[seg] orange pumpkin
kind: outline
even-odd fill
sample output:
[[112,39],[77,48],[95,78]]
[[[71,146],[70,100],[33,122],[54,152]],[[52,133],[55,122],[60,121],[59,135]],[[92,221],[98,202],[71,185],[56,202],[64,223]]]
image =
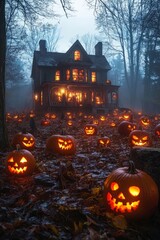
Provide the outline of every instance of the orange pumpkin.
[[11,151],[7,157],[6,162],[6,169],[9,174],[16,176],[20,176],[20,177],[29,175],[32,173],[33,173],[35,166],[35,159],[31,152],[25,149],[19,149]]
[[129,136],[130,132],[134,130],[135,128],[136,130],[136,124],[133,123],[128,121],[122,121],[118,126],[118,133],[122,136]]
[[97,140],[97,146],[98,148],[102,148],[109,147],[111,145],[111,141],[109,137],[105,136],[101,136],[103,137],[99,137]]
[[136,146],[139,147],[148,147],[152,146],[152,142],[151,135],[149,134],[150,133],[144,130],[135,130],[133,131],[129,134],[129,145],[132,147]]
[[150,126],[151,122],[148,116],[141,116],[140,119],[140,124],[142,127],[146,127],[146,128]]
[[105,201],[107,208],[107,210],[119,215],[122,214],[127,218],[137,220],[144,219],[148,218],[153,215],[158,205],[159,197],[159,193],[158,188],[156,184],[152,178],[146,173],[140,170],[135,169],[133,162],[130,162],[129,167],[122,167],[115,170],[108,176],[104,183],[104,193]]
[[84,127],[84,131],[85,135],[89,136],[93,136],[97,135],[97,125],[93,124],[86,124]]
[[51,125],[51,121],[49,119],[45,118],[46,119],[42,119],[41,122],[41,126],[50,126]]
[[47,139],[46,146],[46,150],[52,153],[57,153],[63,155],[71,155],[75,154],[76,150],[76,145],[75,138],[73,136],[69,135],[60,135],[56,134],[58,135],[53,135]]
[[33,150],[35,147],[35,138],[32,134],[25,131],[17,133],[13,138],[12,143],[13,148],[14,146],[15,148],[17,144],[19,144],[21,148],[29,150]]
[[160,138],[160,124],[157,124],[155,127],[154,132],[157,137]]

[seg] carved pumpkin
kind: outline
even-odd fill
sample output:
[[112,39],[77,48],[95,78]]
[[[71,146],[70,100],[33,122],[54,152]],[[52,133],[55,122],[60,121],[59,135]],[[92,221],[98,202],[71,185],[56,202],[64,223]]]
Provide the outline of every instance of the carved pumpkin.
[[76,150],[76,143],[74,137],[70,135],[60,135],[56,134],[58,135],[53,135],[47,139],[46,146],[46,150],[52,153],[57,153],[63,155],[71,155],[75,154]]
[[84,131],[85,135],[89,136],[93,136],[97,134],[97,125],[93,124],[86,124],[84,127]]
[[67,123],[68,126],[73,126],[73,121],[72,120],[68,120]]
[[132,147],[136,146],[139,147],[148,147],[152,146],[152,140],[150,135],[147,131],[143,130],[135,130],[131,132],[129,136],[129,145]]
[[18,149],[13,151],[7,156],[6,163],[6,168],[8,173],[15,176],[26,176],[32,173],[33,173],[35,166],[35,159],[31,152],[25,149]]
[[33,150],[35,147],[35,137],[30,133],[25,132],[27,131],[22,131],[24,132],[20,132],[15,135],[12,142],[12,146],[15,147],[16,147],[17,144],[19,144],[21,148],[29,150]]
[[128,121],[122,121],[118,126],[118,133],[122,136],[129,136],[130,132],[134,130],[135,128],[136,130],[136,124],[133,123]]
[[50,120],[46,118],[44,119],[42,119],[41,122],[41,126],[50,126],[51,124]]
[[149,127],[151,122],[150,121],[150,120],[148,116],[141,116],[140,119],[140,125],[143,127],[147,127],[145,128]]
[[111,145],[111,141],[110,138],[106,136],[101,136],[103,137],[99,137],[97,140],[97,147],[102,148],[109,147]]
[[127,218],[137,220],[150,217],[155,211],[158,205],[159,197],[159,193],[158,188],[156,184],[152,178],[146,173],[140,170],[135,169],[133,162],[130,162],[129,167],[122,167],[115,170],[108,176],[104,183],[104,193],[105,201],[107,206],[107,210],[111,211],[116,214],[120,215],[121,214]]
[[160,124],[159,124],[155,126],[154,132],[157,137],[160,138]]

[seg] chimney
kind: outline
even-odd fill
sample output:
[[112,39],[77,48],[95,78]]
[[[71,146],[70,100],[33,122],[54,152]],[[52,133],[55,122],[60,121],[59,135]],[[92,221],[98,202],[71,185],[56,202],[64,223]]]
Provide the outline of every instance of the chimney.
[[102,56],[102,42],[98,42],[95,46],[95,55],[100,56]]
[[39,48],[41,53],[46,53],[47,51],[46,44],[46,40],[40,40],[39,43]]

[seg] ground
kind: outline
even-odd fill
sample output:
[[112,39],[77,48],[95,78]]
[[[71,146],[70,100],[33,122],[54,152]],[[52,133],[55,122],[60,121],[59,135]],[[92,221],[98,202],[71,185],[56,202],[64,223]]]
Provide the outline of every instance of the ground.
[[[9,153],[14,149],[13,147],[4,152],[0,153],[1,157],[0,172],[0,192],[1,190],[0,201],[1,210],[0,217],[0,232],[1,240],[5,239],[26,240],[54,239],[97,240],[101,239],[106,240],[158,240],[160,235],[160,213],[158,207],[153,216],[148,219],[139,221],[130,221],[126,219],[124,215],[114,215],[107,211],[103,194],[104,182],[108,175],[114,170],[127,164],[130,157],[130,147],[128,144],[128,137],[119,135],[117,125],[123,120],[117,116],[111,115],[105,116],[105,120],[100,120],[99,116],[72,116],[66,115],[63,120],[59,117],[53,118],[47,114],[51,124],[48,126],[41,126],[42,116],[35,116],[35,120],[37,129],[34,133],[36,141],[35,147],[31,152],[35,158],[36,164],[34,171],[31,175],[24,177],[19,177],[11,176],[6,170],[6,159]],[[75,138],[76,144],[76,152],[72,155],[63,155],[46,151],[46,141],[51,135],[63,133],[65,135],[69,134]],[[18,122],[16,117],[7,120],[9,138],[11,143],[15,134],[25,128],[27,132],[31,132],[29,124],[29,117],[24,114],[22,122]],[[86,123],[92,123],[94,118],[98,119],[97,130],[96,136],[86,136],[84,132],[84,127]],[[111,139],[111,144],[109,147],[101,148],[97,146],[97,139],[102,135],[107,136]],[[146,129],[151,133],[154,140],[154,145],[159,146],[159,139],[154,138],[154,134],[153,130],[159,119],[152,117],[151,125]],[[73,122],[72,126],[66,125],[69,117]],[[138,123],[139,121],[139,115],[131,119]],[[116,127],[111,127],[110,123],[114,121],[116,123]]]

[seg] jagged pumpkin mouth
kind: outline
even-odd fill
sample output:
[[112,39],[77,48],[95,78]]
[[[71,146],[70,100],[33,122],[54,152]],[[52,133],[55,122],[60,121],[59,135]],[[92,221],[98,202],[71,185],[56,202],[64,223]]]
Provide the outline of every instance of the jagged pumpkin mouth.
[[86,129],[85,131],[87,135],[93,135],[95,131],[95,129]]
[[132,144],[136,146],[145,146],[149,144],[146,142],[138,141],[132,140]]
[[27,171],[27,166],[23,167],[24,168],[20,167],[21,168],[17,167],[14,167],[8,166],[8,168],[11,173],[18,174],[22,174]]
[[72,149],[73,148],[73,144],[70,142],[71,143],[67,142],[63,141],[64,140],[60,140],[59,139],[58,144],[59,149],[63,150],[67,150],[65,151]]
[[138,206],[139,206],[140,200],[136,201],[131,202],[133,203],[127,202],[125,204],[121,201],[117,201],[116,198],[114,198],[108,191],[106,198],[109,205],[111,209],[112,210],[117,212],[124,213],[126,212],[131,213],[136,210],[137,210]]

